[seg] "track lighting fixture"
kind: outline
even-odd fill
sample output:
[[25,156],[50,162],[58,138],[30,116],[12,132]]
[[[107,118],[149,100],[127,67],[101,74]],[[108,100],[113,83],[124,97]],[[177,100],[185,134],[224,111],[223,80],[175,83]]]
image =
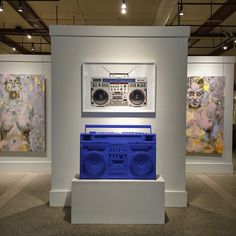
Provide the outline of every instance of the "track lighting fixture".
[[225,45],[223,47],[224,50],[227,50],[228,47]]
[[180,16],[183,16],[184,15],[184,11],[182,9],[179,13]]
[[182,0],[180,0],[179,3],[179,15],[182,16],[184,15],[183,4]]
[[31,39],[32,37],[29,33],[27,36],[28,39]]
[[23,12],[22,2],[23,1],[19,0],[19,3],[18,12]]
[[121,8],[121,12],[122,14],[126,14],[127,12],[127,6],[125,0],[123,0],[122,3]]
[[35,50],[34,43],[32,43],[31,47],[31,51],[34,51]]
[[0,0],[0,12],[3,12],[3,5],[2,0]]

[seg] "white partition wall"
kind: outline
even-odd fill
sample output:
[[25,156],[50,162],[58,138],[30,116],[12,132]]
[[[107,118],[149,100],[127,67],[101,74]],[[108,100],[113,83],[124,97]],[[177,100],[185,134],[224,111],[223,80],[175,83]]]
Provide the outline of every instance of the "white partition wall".
[[233,173],[232,154],[232,126],[233,98],[234,76],[234,69],[235,57],[214,56],[201,56],[197,57],[191,56],[188,59],[188,76],[225,76],[224,101],[224,116],[223,139],[223,151],[222,155],[203,155],[187,156],[186,167],[186,173]]
[[0,159],[0,171],[51,171],[51,56],[25,55],[0,55],[0,74],[35,74],[44,75],[46,79],[45,86],[46,84],[45,102],[46,110],[45,108],[46,115],[45,119],[46,127],[46,152],[40,153],[40,154],[36,152],[32,153],[28,152],[1,152]]
[[[157,133],[157,172],[161,174],[166,183],[165,200],[165,206],[185,207],[187,203],[187,194],[185,188],[185,115],[187,60],[187,45],[189,33],[189,27],[109,27],[77,26],[50,26],[50,32],[52,39],[52,159],[52,180],[50,196],[50,206],[57,206],[70,205],[71,181],[75,174],[79,173],[80,137],[80,133],[84,131],[85,124],[152,124],[153,133]],[[83,63],[156,63],[156,112],[155,116],[138,117],[130,116],[109,117],[105,115],[101,116],[83,116],[81,105],[81,68]]]

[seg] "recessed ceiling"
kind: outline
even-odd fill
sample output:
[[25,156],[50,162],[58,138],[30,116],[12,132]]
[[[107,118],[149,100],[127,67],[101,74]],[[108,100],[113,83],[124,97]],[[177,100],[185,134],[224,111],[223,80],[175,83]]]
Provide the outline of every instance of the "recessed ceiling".
[[[18,45],[16,53],[50,54],[50,40],[48,36],[48,27],[53,24],[70,25],[99,25],[142,26],[165,25],[191,25],[191,36],[189,42],[189,55],[226,55],[235,55],[235,45],[234,40],[236,37],[236,0],[198,0],[194,1],[188,0],[179,1],[175,0],[126,0],[127,6],[127,15],[120,14],[121,0],[66,0],[38,1],[34,0],[28,1],[22,1],[25,11],[19,14],[17,10],[19,1],[15,0],[2,1],[4,7],[4,11],[0,13],[0,22],[2,30],[2,34],[0,46],[0,53],[13,53],[12,49],[13,45]],[[185,14],[182,17],[178,16],[178,8],[181,2]],[[26,38],[27,30],[30,30],[33,35],[32,39]],[[223,51],[222,46],[227,43],[229,50]],[[35,50],[31,52],[32,42]]]

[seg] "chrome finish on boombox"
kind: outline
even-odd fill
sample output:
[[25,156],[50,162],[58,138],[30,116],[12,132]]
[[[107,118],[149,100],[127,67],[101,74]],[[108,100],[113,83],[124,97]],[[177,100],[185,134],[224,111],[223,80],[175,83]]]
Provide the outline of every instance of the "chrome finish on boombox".
[[124,106],[143,107],[147,105],[147,82],[146,78],[116,78],[106,77],[108,78],[100,77],[91,77],[91,105],[96,107],[111,106]]

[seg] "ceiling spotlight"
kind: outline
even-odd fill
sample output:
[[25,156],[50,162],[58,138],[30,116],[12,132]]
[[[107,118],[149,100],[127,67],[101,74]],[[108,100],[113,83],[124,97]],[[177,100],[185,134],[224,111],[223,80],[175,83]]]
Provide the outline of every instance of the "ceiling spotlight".
[[236,39],[235,38],[234,43],[236,43]]
[[179,10],[179,15],[182,16],[184,15],[183,4],[182,0],[180,1]]
[[16,51],[16,48],[14,47],[11,49],[14,51]]
[[128,13],[127,12],[126,9],[121,9],[121,13],[124,14]]
[[127,6],[125,0],[123,0],[122,3],[121,8],[121,12],[122,14],[126,14],[127,12]]
[[34,43],[32,43],[31,47],[31,51],[34,51],[35,50]]
[[3,4],[1,0],[0,1],[0,12],[3,12]]
[[122,2],[121,9],[126,9],[127,7],[127,6],[124,0]]
[[184,15],[184,11],[182,9],[179,13],[180,16],[183,16]]
[[227,50],[228,47],[225,45],[223,47],[224,50]]
[[23,9],[21,0],[19,0],[19,3],[18,12],[23,12]]
[[29,33],[27,36],[28,39],[31,39],[32,37]]

